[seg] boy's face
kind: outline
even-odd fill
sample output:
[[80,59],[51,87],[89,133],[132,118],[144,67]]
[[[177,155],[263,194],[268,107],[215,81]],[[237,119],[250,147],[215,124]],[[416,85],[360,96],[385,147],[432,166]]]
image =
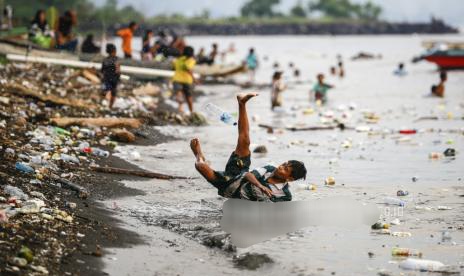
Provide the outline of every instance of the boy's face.
[[293,168],[291,166],[288,162],[286,162],[278,166],[273,176],[283,181],[284,182],[289,182],[294,181],[293,177],[292,176],[292,172]]

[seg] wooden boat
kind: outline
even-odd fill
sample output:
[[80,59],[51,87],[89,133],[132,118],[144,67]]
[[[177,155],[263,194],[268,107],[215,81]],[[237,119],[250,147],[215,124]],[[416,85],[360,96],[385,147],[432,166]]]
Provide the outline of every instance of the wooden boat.
[[432,53],[424,55],[423,59],[436,64],[442,69],[446,70],[457,69],[464,69],[464,49],[459,49],[457,50],[436,51]]
[[425,53],[420,56],[413,59],[413,62],[417,62],[421,60],[426,60],[433,63],[437,64],[440,69],[445,70],[460,69],[464,69],[464,42],[454,42],[432,41],[428,41],[421,44],[428,49]]
[[[61,51],[53,49],[46,49],[36,45],[26,40],[20,40],[0,39],[0,55],[20,55],[28,57],[41,58],[57,59],[73,61],[82,61],[94,63],[99,63],[103,60],[104,56],[100,54],[87,54],[83,53],[75,54],[65,51]],[[245,71],[246,69],[245,64],[233,65],[235,64],[225,65],[202,65],[204,64],[195,66],[194,73],[204,78],[221,78]],[[119,59],[121,65],[137,68],[168,70],[172,70],[172,60],[160,61],[146,61],[130,59]]]

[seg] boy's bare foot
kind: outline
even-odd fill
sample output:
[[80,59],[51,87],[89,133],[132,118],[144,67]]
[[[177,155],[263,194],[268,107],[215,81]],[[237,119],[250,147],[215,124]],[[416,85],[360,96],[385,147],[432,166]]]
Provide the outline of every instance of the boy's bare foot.
[[197,159],[197,161],[205,161],[205,159],[201,149],[200,142],[198,138],[195,138],[190,141],[190,146],[193,153]]
[[244,104],[250,99],[253,97],[258,96],[258,93],[241,93],[237,95],[237,100],[240,104]]

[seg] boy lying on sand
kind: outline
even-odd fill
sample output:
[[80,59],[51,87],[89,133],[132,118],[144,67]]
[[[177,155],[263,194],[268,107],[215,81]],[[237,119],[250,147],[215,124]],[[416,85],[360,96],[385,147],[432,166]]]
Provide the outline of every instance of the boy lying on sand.
[[206,162],[205,158],[201,149],[199,139],[195,138],[191,140],[190,145],[193,152],[196,158],[195,166],[199,173],[210,183],[218,189],[218,194],[227,198],[239,198],[254,201],[291,201],[292,197],[288,187],[288,182],[294,181],[306,177],[307,171],[303,162],[292,160],[286,162],[277,167],[268,165],[261,168],[249,171],[251,162],[250,157],[250,148],[249,125],[246,107],[247,101],[256,96],[256,92],[247,94],[241,94],[237,96],[239,108],[238,130],[239,134],[236,149],[232,153],[226,165],[225,171],[221,172],[213,170]]

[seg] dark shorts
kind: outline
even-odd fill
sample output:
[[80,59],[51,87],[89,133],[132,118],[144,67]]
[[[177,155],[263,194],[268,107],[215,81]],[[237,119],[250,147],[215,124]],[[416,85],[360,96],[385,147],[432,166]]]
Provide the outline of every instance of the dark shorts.
[[132,54],[126,53],[124,53],[124,58],[129,59],[133,58],[132,57]]
[[118,82],[116,81],[104,81],[102,85],[102,88],[103,92],[111,91],[111,95],[114,97],[116,97],[117,93],[117,88]]
[[234,152],[232,152],[227,163],[224,171],[214,171],[216,178],[212,181],[209,182],[217,188],[220,195],[223,195],[223,192],[227,187],[230,184],[235,180],[242,174],[249,171],[251,163],[250,155],[244,157],[240,157]]
[[173,88],[175,92],[182,91],[185,97],[191,97],[192,95],[193,85],[184,83],[174,82],[173,83]]

